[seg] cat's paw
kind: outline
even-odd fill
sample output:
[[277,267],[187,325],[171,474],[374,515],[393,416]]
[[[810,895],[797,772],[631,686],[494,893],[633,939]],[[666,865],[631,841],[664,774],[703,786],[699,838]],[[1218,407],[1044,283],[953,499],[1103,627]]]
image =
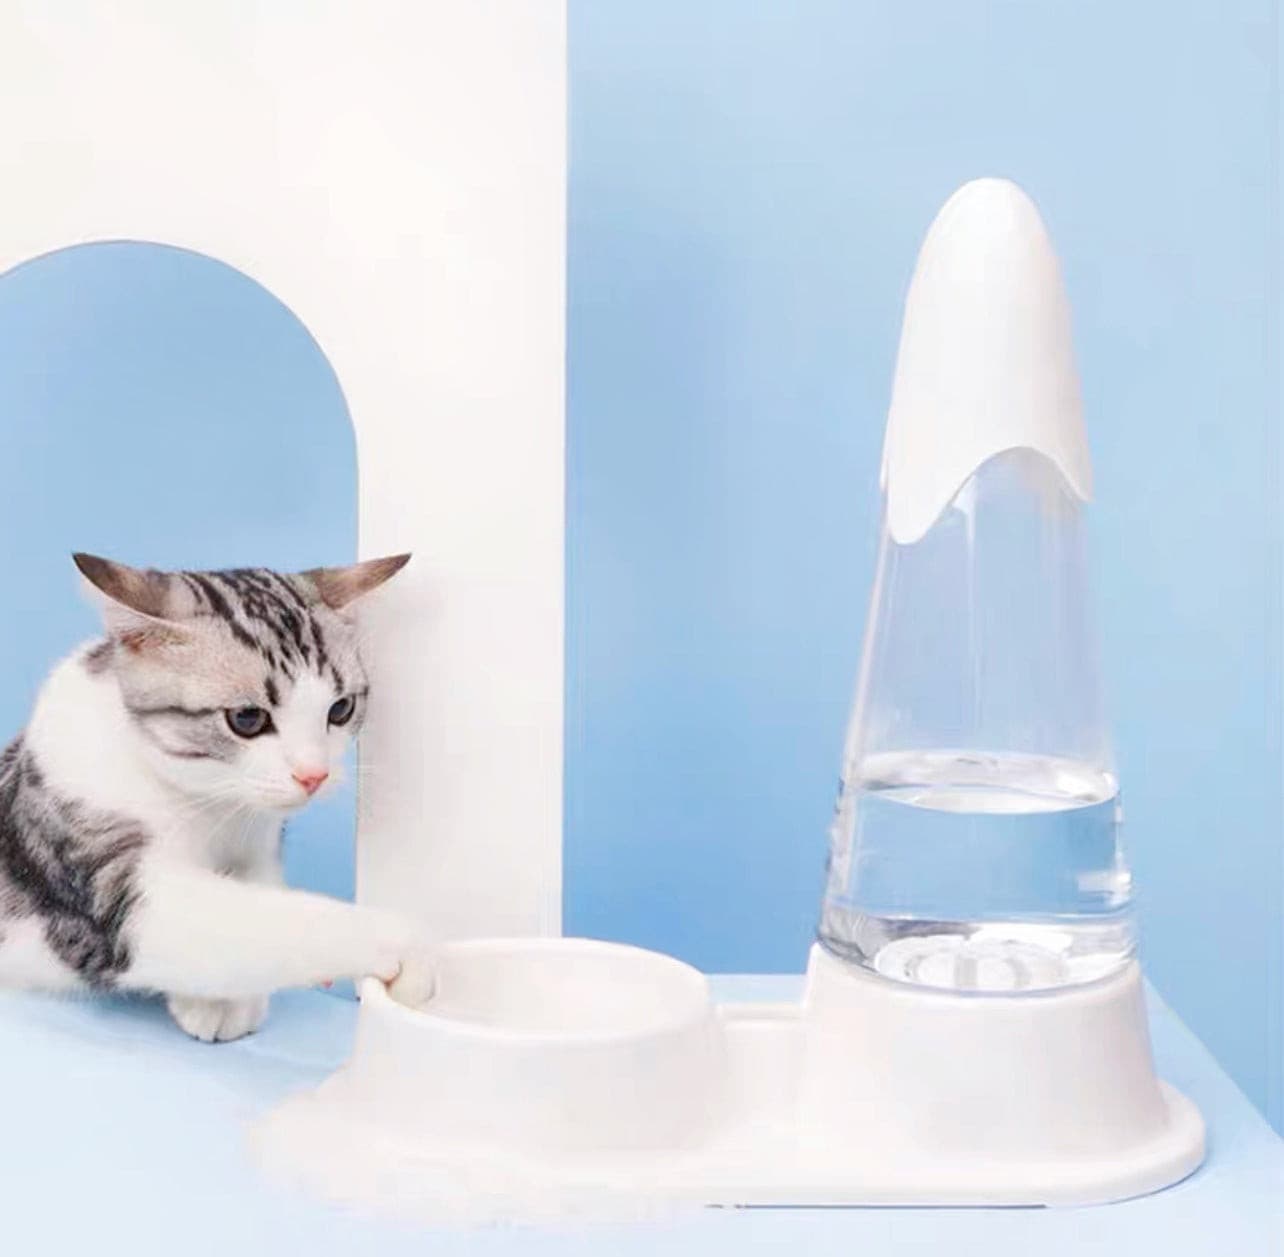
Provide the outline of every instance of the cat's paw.
[[266,1018],[269,1005],[268,997],[256,997],[244,999],[203,999],[171,995],[167,1000],[168,1010],[179,1027],[192,1037],[203,1042],[226,1042],[241,1038],[257,1030]]
[[363,971],[384,982],[392,999],[408,1007],[418,1008],[428,1001],[435,990],[436,950],[419,923],[395,913],[377,912],[364,918],[374,924],[374,962]]
[[422,1008],[434,994],[436,983],[436,961],[434,949],[425,943],[407,949],[402,953],[398,973],[387,985],[388,993],[393,1000],[413,1009]]

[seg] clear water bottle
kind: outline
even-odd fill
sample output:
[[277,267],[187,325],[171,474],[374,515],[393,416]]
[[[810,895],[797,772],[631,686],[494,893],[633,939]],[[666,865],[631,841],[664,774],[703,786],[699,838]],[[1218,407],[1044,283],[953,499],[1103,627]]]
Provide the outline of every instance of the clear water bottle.
[[957,992],[1039,992],[1102,978],[1126,966],[1136,949],[1130,879],[1119,841],[1122,810],[1102,701],[1083,517],[1090,476],[1060,277],[1037,211],[1013,185],[985,180],[956,194],[928,236],[908,302],[884,461],[884,521],[863,655],[830,840],[830,863],[818,937],[830,951],[889,979]]

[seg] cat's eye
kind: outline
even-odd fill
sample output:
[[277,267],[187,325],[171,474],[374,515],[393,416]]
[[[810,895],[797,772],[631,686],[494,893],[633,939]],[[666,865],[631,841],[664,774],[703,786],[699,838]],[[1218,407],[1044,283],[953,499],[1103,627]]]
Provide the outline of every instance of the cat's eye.
[[254,738],[272,729],[271,716],[267,710],[256,706],[246,706],[225,711],[227,724],[234,733],[243,738]]
[[337,700],[331,705],[328,715],[329,724],[333,726],[342,726],[348,723],[355,710],[355,698],[350,694]]

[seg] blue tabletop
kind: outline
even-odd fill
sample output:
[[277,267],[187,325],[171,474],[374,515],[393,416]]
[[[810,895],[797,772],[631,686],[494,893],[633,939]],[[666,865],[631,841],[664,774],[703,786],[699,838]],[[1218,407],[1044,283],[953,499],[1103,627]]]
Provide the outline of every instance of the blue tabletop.
[[[353,1217],[265,1185],[243,1153],[245,1122],[288,1093],[319,1081],[347,1056],[356,1005],[323,993],[303,992],[279,996],[264,1031],[237,1044],[203,1045],[182,1037],[155,1003],[128,1000],[74,1001],[22,994],[0,995],[0,1059],[5,1077],[0,1126],[0,1206],[5,1251],[38,1253],[225,1254],[412,1254],[702,1254],[790,1251],[804,1257],[945,1253],[1055,1257],[1061,1254],[1233,1254],[1244,1257],[1284,1255],[1284,1144],[1177,1018],[1152,995],[1152,1026],[1160,1073],[1198,1102],[1208,1123],[1210,1150],[1206,1166],[1182,1184],[1156,1195],[1111,1206],[1080,1209],[787,1209],[709,1210],[608,1233],[540,1230],[439,1231]],[[715,977],[718,998],[795,999],[799,977]]]

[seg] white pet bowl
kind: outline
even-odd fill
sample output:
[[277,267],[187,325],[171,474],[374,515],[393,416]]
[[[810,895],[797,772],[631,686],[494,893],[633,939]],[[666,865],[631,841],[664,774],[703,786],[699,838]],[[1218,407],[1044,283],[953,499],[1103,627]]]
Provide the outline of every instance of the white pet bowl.
[[703,974],[675,959],[632,947],[582,939],[466,940],[443,948],[434,997],[418,1012],[395,1004],[379,981],[366,981],[356,1046],[343,1085],[377,1124],[408,1135],[429,1134],[436,1141],[550,1154],[683,1148],[702,1141],[722,1113],[726,1072],[723,1044]]

